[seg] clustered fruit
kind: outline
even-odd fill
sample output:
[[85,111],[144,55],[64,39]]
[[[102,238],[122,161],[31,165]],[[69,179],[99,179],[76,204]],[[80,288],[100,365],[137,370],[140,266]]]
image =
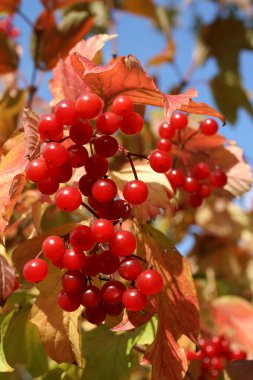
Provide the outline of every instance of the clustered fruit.
[[187,351],[186,353],[188,361],[196,360],[200,361],[200,375],[198,380],[215,380],[218,378],[219,374],[226,366],[229,361],[242,360],[246,359],[246,353],[240,349],[233,346],[227,338],[223,336],[215,336],[211,338],[201,338],[198,343],[200,350],[197,352]]
[[[140,132],[143,126],[143,117],[134,111],[132,100],[125,96],[118,96],[114,101],[110,111],[103,112],[104,103],[100,97],[92,92],[79,97],[76,102],[64,100],[55,105],[53,114],[43,115],[38,124],[38,131],[43,145],[39,156],[29,162],[26,171],[27,178],[35,183],[41,192],[48,195],[55,195],[56,206],[62,211],[71,212],[82,206],[89,210],[93,217],[89,225],[78,225],[65,237],[49,236],[43,241],[41,253],[24,265],[23,273],[26,280],[35,283],[43,280],[47,276],[48,268],[47,261],[39,257],[42,255],[63,271],[62,280],[62,289],[58,295],[57,304],[64,310],[70,312],[78,309],[81,305],[85,307],[84,315],[88,321],[94,324],[101,324],[108,315],[119,315],[125,307],[128,311],[137,312],[144,309],[148,301],[148,297],[159,293],[163,286],[163,277],[143,259],[135,255],[136,239],[134,233],[122,228],[122,222],[131,216],[131,205],[141,205],[148,198],[148,187],[143,181],[139,180],[133,168],[135,179],[125,184],[122,199],[117,196],[118,192],[116,183],[108,177],[108,160],[119,152],[126,154],[132,167],[133,163],[130,152],[126,153],[119,147],[117,139],[111,135],[120,130],[127,135],[134,135]],[[70,181],[76,168],[83,168],[83,173],[77,185],[60,185]],[[150,165],[155,169],[163,165],[164,157],[154,159],[150,155]],[[104,284],[100,288],[98,280]]]

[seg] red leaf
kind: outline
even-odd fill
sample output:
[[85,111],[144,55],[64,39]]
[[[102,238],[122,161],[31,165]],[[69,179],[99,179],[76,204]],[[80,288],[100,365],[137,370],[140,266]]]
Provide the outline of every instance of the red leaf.
[[84,3],[88,3],[94,1],[94,0],[56,0],[41,0],[43,6],[49,10],[53,10],[65,7],[68,7],[72,5],[77,4],[81,2]]
[[6,300],[12,293],[15,290],[16,280],[14,273],[14,268],[8,264],[7,260],[1,254],[0,256],[0,306],[3,306]]
[[[168,95],[163,93],[158,89],[153,80],[145,71],[138,60],[132,55],[117,58],[110,64],[106,66],[99,66],[95,65],[88,59],[77,53],[72,55],[71,60],[73,67],[89,88],[94,92],[100,95],[108,107],[119,94],[124,94],[132,98],[135,103],[143,104],[147,104],[160,107],[164,107],[165,112],[165,116],[168,120],[172,112],[183,107],[185,111],[188,111],[188,104],[191,98],[197,96],[197,92],[193,88],[187,90],[184,94],[176,95]],[[201,113],[206,114],[207,107],[204,103],[198,104],[193,103],[189,108],[191,112]],[[213,109],[209,108],[209,111],[215,112]],[[218,116],[223,120],[222,114]]]
[[1,0],[0,8],[0,12],[2,12],[15,13],[18,6],[19,6],[20,2],[20,0]]
[[25,156],[26,156],[30,159],[34,158],[39,154],[40,150],[40,135],[39,135],[37,126],[39,119],[40,119],[38,115],[31,110],[32,109],[25,108],[23,111],[22,120],[22,124],[24,129],[25,151]]
[[0,73],[1,75],[16,71],[18,66],[19,56],[18,58],[17,47],[16,45],[11,38],[9,38],[3,30],[0,30]]
[[71,49],[69,53],[65,59],[60,59],[57,64],[53,71],[53,76],[49,86],[53,97],[53,104],[55,104],[59,101],[65,98],[75,101],[79,95],[80,95],[90,89],[88,87],[85,83],[75,71],[71,64],[70,58],[72,54],[77,53],[91,60],[99,50],[101,50],[105,43],[107,41],[115,37],[114,35],[110,36],[105,34],[99,34],[90,38],[85,41],[80,41]]

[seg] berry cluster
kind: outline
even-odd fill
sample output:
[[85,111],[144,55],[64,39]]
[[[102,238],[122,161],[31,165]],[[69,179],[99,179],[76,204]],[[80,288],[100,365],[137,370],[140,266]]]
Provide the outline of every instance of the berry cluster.
[[242,360],[246,359],[246,353],[238,348],[234,348],[230,341],[223,336],[215,336],[209,339],[207,338],[202,338],[198,341],[200,349],[198,352],[186,351],[188,361],[196,360],[200,361],[201,372],[200,376],[198,380],[215,380],[218,378],[219,374],[225,367],[228,361]]
[[13,16],[11,15],[8,16],[3,18],[0,18],[0,31],[2,31],[9,37],[14,39],[20,36],[20,30],[14,26],[13,25]]
[[[121,228],[121,223],[131,215],[131,205],[140,205],[148,198],[148,186],[137,178],[130,152],[126,153],[136,178],[123,187],[123,200],[117,197],[117,184],[108,177],[108,159],[121,151],[117,139],[110,136],[119,130],[126,134],[133,135],[140,132],[143,126],[143,118],[133,110],[133,104],[130,98],[121,95],[114,100],[111,111],[102,112],[104,104],[102,99],[94,93],[88,93],[78,98],[76,103],[65,99],[55,106],[54,113],[42,116],[38,124],[39,135],[43,144],[40,156],[30,161],[25,172],[29,180],[36,183],[38,189],[43,193],[49,195],[55,194],[55,203],[61,211],[71,212],[83,205],[94,217],[89,226],[79,225],[72,230],[69,235],[62,238],[58,236],[50,236],[43,241],[42,253],[54,265],[65,271],[62,277],[62,289],[58,296],[58,304],[64,311],[72,312],[82,305],[86,308],[84,314],[88,321],[95,324],[101,324],[107,315],[119,315],[125,307],[129,311],[137,312],[145,308],[148,296],[158,294],[163,286],[162,276],[142,259],[134,255],[136,248],[136,239],[133,233]],[[40,282],[46,277],[48,270],[47,262],[38,257],[26,263],[23,270],[24,276],[29,282]],[[60,188],[60,184],[70,181],[76,168],[84,168],[84,172],[80,179],[77,187],[68,185]],[[105,282],[101,287],[95,286],[98,280]]]
[[[184,193],[188,195],[188,204],[192,207],[197,208],[202,204],[203,200],[211,195],[212,189],[221,189],[227,184],[227,177],[224,171],[215,166],[211,168],[209,163],[203,162],[197,162],[191,169],[178,153],[187,148],[187,143],[194,137],[196,133],[201,133],[207,136],[213,136],[218,130],[218,123],[213,119],[206,119],[200,123],[199,130],[190,132],[189,135],[188,118],[185,114],[177,112],[173,114],[169,124],[166,122],[160,125],[159,130],[160,139],[157,143],[157,149],[150,156],[150,164],[154,171],[165,173],[174,190],[181,189]],[[172,155],[168,154],[171,150]],[[175,158],[173,163],[172,156]]]

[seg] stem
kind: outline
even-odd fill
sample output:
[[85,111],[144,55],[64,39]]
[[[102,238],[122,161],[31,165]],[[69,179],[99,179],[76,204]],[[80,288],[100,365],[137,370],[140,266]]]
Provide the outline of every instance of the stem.
[[125,154],[126,158],[127,157],[129,156],[142,158],[148,160],[148,157],[147,156],[142,154],[136,153],[131,152],[124,148],[123,146],[119,145],[118,150],[124,154]]
[[199,134],[199,131],[194,131],[183,141],[182,146],[182,150],[188,141],[189,142],[193,137],[194,137]]
[[88,205],[86,203],[82,202],[82,206],[87,209],[90,213],[98,219],[99,219],[99,217],[97,213]]
[[131,157],[131,154],[128,153],[127,156],[128,159],[132,169],[135,179],[136,180],[138,180],[138,176],[134,165],[133,161]]
[[131,257],[133,257],[141,261],[142,261],[147,264],[147,261],[144,259],[136,255],[132,254]]
[[37,39],[37,41],[35,49],[34,62],[31,78],[31,83],[29,87],[29,94],[27,103],[27,107],[30,108],[31,107],[34,96],[37,91],[36,81],[38,69],[37,61],[38,61],[40,51],[41,39],[42,34],[43,30],[41,29],[39,29],[33,26],[33,30],[36,35]]
[[147,349],[143,348],[140,346],[136,344],[136,345],[133,346],[133,349],[138,352],[144,354],[146,350]]
[[23,13],[20,8],[17,8],[16,13],[19,14],[19,15],[27,24],[28,25],[33,29],[34,29],[34,25],[32,21],[26,16],[27,15]]

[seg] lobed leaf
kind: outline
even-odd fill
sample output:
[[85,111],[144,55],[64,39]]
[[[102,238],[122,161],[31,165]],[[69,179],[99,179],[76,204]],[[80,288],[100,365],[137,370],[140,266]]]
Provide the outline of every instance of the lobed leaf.
[[39,135],[37,126],[39,119],[40,119],[38,115],[30,109],[26,108],[23,110],[22,121],[22,125],[24,129],[25,151],[25,156],[29,157],[29,159],[33,159],[39,154],[40,150],[40,135]]

